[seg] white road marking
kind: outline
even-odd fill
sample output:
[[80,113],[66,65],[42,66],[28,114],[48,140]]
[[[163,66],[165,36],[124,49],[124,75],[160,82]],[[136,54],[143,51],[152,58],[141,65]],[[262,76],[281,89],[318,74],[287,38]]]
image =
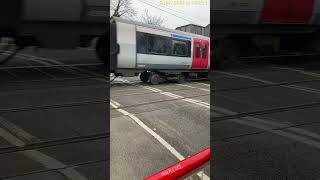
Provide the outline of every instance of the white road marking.
[[264,80],[257,78],[245,75],[243,75],[232,73],[220,71],[216,71],[214,72],[218,73],[231,76],[238,77],[251,80],[264,83],[267,84],[274,84],[273,82]]
[[301,143],[309,145],[318,149],[320,149],[320,143],[316,141],[309,138],[308,138],[298,135],[288,132],[282,131],[284,130],[278,130],[270,129],[270,126],[268,126],[257,123],[246,121],[240,120],[242,119],[238,119],[236,120],[231,120],[229,121],[235,122],[239,124],[243,124],[249,126],[264,130],[271,133],[279,135],[285,137],[289,139],[293,139],[294,141],[301,142]]
[[[195,100],[190,98],[185,98],[182,96],[169,92],[165,92],[160,89],[152,87],[147,86],[143,86],[142,88],[165,95],[171,97],[175,99],[181,99],[184,101],[192,103],[206,108],[210,109],[210,104],[203,102],[199,100]],[[136,121],[138,121],[142,123],[141,120],[137,119],[134,115],[134,118],[131,117],[129,113],[121,109],[117,109],[120,107],[114,104],[115,101],[111,101],[114,102],[109,104],[123,114],[132,118],[133,119],[141,126],[145,129],[145,127],[141,125]],[[180,160],[183,160],[184,158],[180,153],[180,159],[178,153],[170,144],[166,143],[165,145],[158,140],[161,144],[162,144],[172,153]],[[205,180],[209,180],[210,178],[202,171],[201,171],[196,174],[200,177],[201,177]],[[146,126],[148,132],[153,134],[154,133],[156,134],[153,130]],[[130,83],[130,81],[121,79],[122,81],[123,82]],[[202,90],[209,91],[211,91],[203,88],[196,88]],[[165,146],[168,146],[169,144],[169,149]],[[161,138],[158,134],[157,137],[159,137]],[[151,131],[153,132],[149,132],[149,130]],[[153,136],[157,139],[154,135]]]
[[176,85],[186,87],[193,88],[194,90],[195,87],[189,85],[183,84],[178,84]]
[[[21,54],[18,54],[14,57],[24,60],[36,62],[43,65],[48,66],[53,65],[57,65],[54,63],[55,64],[51,64],[54,62],[46,62],[43,60],[39,57],[37,58],[30,57],[19,55]],[[56,67],[54,68],[59,69],[65,72],[69,72],[69,73],[76,74],[78,75],[76,71],[71,69],[68,70],[70,71],[68,71],[65,69],[61,67]],[[41,59],[39,61],[39,58]]]
[[[67,168],[67,165],[39,151],[35,150],[28,150],[20,152],[19,153],[41,164],[45,167],[51,169],[64,168],[56,171],[62,173],[66,177],[71,180],[89,180],[73,168]],[[11,144],[19,147],[23,147],[28,144],[22,140],[29,142],[36,141],[41,141],[21,128],[4,119],[0,117],[0,124],[7,129],[0,128],[0,136],[4,139]],[[60,62],[51,59],[38,57],[29,55],[20,54],[16,57],[23,59],[36,62],[45,65],[53,65],[50,63],[64,64]],[[45,62],[44,61],[48,61],[52,63]]]
[[145,87],[141,87],[146,89],[149,90],[150,90],[154,92],[161,92],[163,91],[155,88],[154,88],[146,86],[143,86]]
[[[238,118],[240,119],[232,119],[227,121],[229,121],[240,124],[253,127],[259,129],[265,130],[265,131],[285,137],[289,139],[292,139],[299,142],[309,145],[318,149],[320,149],[320,143],[308,137],[311,137],[320,140],[320,135],[300,128],[292,127],[283,130],[277,128],[284,128],[290,126],[291,124],[282,123],[269,121],[264,119],[257,118],[248,116],[249,117]],[[224,108],[218,107],[215,106],[213,110],[216,113],[220,115],[226,114],[229,115],[233,115],[238,113],[231,111]],[[292,131],[290,132],[285,132],[287,131]],[[302,135],[304,136],[299,136]]]
[[318,89],[311,88],[309,87],[305,87],[293,85],[290,85],[290,87],[292,87],[302,91],[310,92],[311,93],[320,94],[320,90]]
[[276,69],[287,70],[300,73],[306,75],[312,76],[315,77],[320,78],[320,74],[306,71],[293,68],[283,67],[272,67],[270,68]]
[[114,104],[114,105],[119,107],[121,105],[119,103],[114,101],[111,99],[110,98],[110,102]]
[[[201,100],[197,100],[189,98],[186,98],[182,96],[174,94],[175,93],[168,92],[164,92],[160,89],[155,88],[146,86],[142,88],[144,88],[150,90],[154,92],[157,92],[161,94],[166,95],[173,98],[178,99],[182,99],[184,101],[188,102],[201,106],[205,107],[210,109],[210,104],[202,101]],[[199,89],[199,88],[188,85],[188,87],[193,88]]]
[[[146,125],[138,118],[133,114],[129,113],[129,112],[122,109],[119,109],[119,106],[115,105],[116,103],[120,105],[120,104],[113,100],[110,103],[110,104],[113,108],[118,109],[116,110],[124,115],[129,117],[133,120],[146,131],[151,135],[159,142],[168,150],[177,158],[181,161],[182,160],[186,158],[182,155],[171,145],[159,135],[154,131]],[[198,176],[200,175],[204,177],[202,178],[205,180],[210,180],[210,179],[207,175],[203,174],[199,174],[201,173],[199,171]]]
[[[262,80],[264,79],[255,78],[250,76],[237,74],[233,73],[224,72],[220,71],[215,71],[215,72],[231,76],[243,78],[255,81],[260,82],[271,85],[276,84],[276,83],[270,81]],[[316,94],[320,94],[320,90],[311,88],[303,87],[304,86],[290,85],[280,85],[280,87],[290,88],[291,89],[298,90],[302,91]]]
[[32,142],[32,140],[36,140],[36,138],[32,135],[22,129],[14,124],[6,120],[2,117],[0,117],[0,125],[1,125],[8,131],[16,136],[17,138],[22,139],[28,142]]
[[[66,176],[68,179],[73,180],[88,180],[88,179],[72,168],[67,168],[67,165],[39,151],[35,150],[29,150],[25,151],[18,152],[20,153],[34,161],[35,161],[41,164],[45,167],[49,169],[65,168],[62,170],[56,170]],[[1,118],[0,125],[5,126],[3,127],[7,128],[5,129],[0,127],[0,136],[8,142],[13,145],[19,147],[23,147],[27,145],[26,142],[22,141],[20,138],[24,139],[30,142],[32,140],[36,138],[21,128],[7,121],[3,118]],[[11,132],[10,132],[6,129],[9,129]],[[12,132],[18,133],[14,134]]]
[[146,86],[142,88],[144,88],[150,90],[154,92],[157,92],[163,95],[165,95],[176,99],[180,99],[184,101],[192,103],[206,108],[210,109],[210,104],[204,102],[200,100],[190,99],[192,98],[186,98],[182,96],[169,92],[165,92],[160,89],[155,88]]
[[[16,57],[27,60],[37,62],[41,64],[48,65],[52,65],[56,64],[57,65],[68,65],[66,64],[54,59],[41,57],[35,56],[32,55],[19,53]],[[95,76],[100,76],[100,74],[94,73],[94,72],[79,68],[75,67],[64,67],[74,71],[75,70],[89,74]],[[66,71],[62,69],[64,68],[58,68],[64,71]]]
[[203,83],[195,82],[194,83],[207,86],[210,87],[210,84]]
[[177,85],[185,87],[188,87],[193,89],[197,89],[209,92],[211,90],[208,89],[196,87],[188,85],[182,84],[177,84]]

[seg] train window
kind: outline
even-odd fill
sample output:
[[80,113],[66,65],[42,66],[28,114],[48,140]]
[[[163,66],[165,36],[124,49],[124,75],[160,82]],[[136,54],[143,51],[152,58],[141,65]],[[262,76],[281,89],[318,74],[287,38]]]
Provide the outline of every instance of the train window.
[[177,56],[186,56],[188,55],[187,50],[187,43],[182,41],[174,40],[172,42],[172,55]]
[[207,56],[207,46],[205,43],[202,48],[202,58],[206,58]]
[[200,44],[198,42],[196,45],[196,58],[199,58],[200,56]]
[[137,32],[137,37],[136,35],[137,41],[137,53],[139,53],[146,54],[147,52],[147,35],[145,33]]
[[171,39],[173,38],[163,36],[146,33],[141,32],[137,32],[136,36],[137,40],[136,38],[137,53],[145,54],[166,55],[173,56],[190,57],[191,55],[191,41],[182,40],[178,39]]
[[149,35],[148,38],[148,53],[155,54],[168,54],[169,50],[168,38],[154,35]]
[[174,39],[173,41],[172,39],[172,54],[170,55],[175,56],[190,57],[191,55],[191,42],[189,41],[178,40]]

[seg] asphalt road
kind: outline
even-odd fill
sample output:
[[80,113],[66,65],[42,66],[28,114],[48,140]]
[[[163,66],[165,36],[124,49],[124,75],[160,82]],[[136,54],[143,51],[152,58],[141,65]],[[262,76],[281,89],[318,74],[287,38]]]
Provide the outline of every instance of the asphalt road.
[[[165,83],[155,86],[140,82],[137,78],[120,78],[111,83],[111,105],[108,109],[109,86],[103,70],[91,50],[80,49],[71,51],[41,51],[24,50],[15,59],[0,67],[0,175],[0,179],[21,180],[35,179],[74,180],[103,180],[110,176],[106,172],[109,162],[108,145],[110,128],[111,179],[141,179],[211,145],[212,159],[211,170],[207,167],[204,171],[207,176],[213,179],[247,180],[274,179],[306,180],[319,178],[320,136],[319,116],[320,112],[320,70],[315,68],[304,69],[305,64],[257,64],[211,73],[211,92],[209,82]],[[109,111],[111,117],[109,128],[108,117]]]
[[[111,142],[111,180],[135,179],[139,180],[167,167],[176,163],[183,158],[196,153],[210,146],[209,135],[210,137],[210,85],[208,81],[196,82],[188,82],[181,84],[172,82],[168,82],[158,85],[151,85],[147,83],[143,83],[137,78],[117,78],[111,85]],[[206,175],[205,179],[209,179],[210,175],[210,170],[209,165],[202,170]],[[196,174],[193,178],[197,178]]]
[[320,169],[319,165],[320,153],[320,69],[305,69],[309,61],[301,61],[292,63],[288,62],[280,64],[270,63],[253,64],[230,69],[223,71],[216,71],[211,73],[211,83],[214,83],[211,93],[211,98],[213,106],[211,110],[211,148],[213,162],[211,166],[212,178],[220,180],[315,180],[320,178]]
[[108,151],[109,131],[108,115],[109,111],[107,103],[109,92],[108,80],[104,76],[104,71],[94,55],[94,51],[82,49],[63,51],[38,50],[26,49],[18,54],[15,58],[0,67],[0,179],[7,180],[35,180],[39,179],[56,180],[105,180],[109,176],[107,172],[109,157]]
[[[0,91],[0,162],[6,162],[0,168],[0,179],[21,180],[35,179],[70,180],[141,179],[173,164],[184,158],[210,146],[209,136],[210,132],[209,120],[210,116],[210,86],[208,81],[196,82],[187,82],[183,84],[171,83],[164,83],[154,87],[142,82],[136,78],[119,78],[111,83],[111,91],[109,97],[109,78],[105,77],[103,69],[98,63],[92,50],[82,49],[69,51],[57,50],[37,50],[28,49],[21,52],[11,61],[0,67],[0,78],[1,82]],[[207,180],[210,176],[210,169],[208,165],[203,171]],[[110,162],[111,177],[106,173]],[[106,103],[111,96],[111,105]],[[108,143],[110,139],[110,155]],[[109,112],[111,118],[108,122]]]

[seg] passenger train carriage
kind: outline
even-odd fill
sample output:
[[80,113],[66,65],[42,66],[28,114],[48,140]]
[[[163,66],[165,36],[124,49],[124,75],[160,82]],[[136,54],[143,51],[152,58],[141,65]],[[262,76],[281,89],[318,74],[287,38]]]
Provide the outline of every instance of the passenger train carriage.
[[235,61],[241,59],[238,57],[248,57],[278,55],[282,55],[285,51],[296,52],[320,52],[320,36],[319,32],[320,22],[320,0],[215,0],[211,2],[211,14],[212,16],[211,25],[215,28],[211,28],[212,38],[214,45],[213,58],[214,66],[222,68],[227,66],[236,64]]
[[[41,48],[56,49],[72,49],[79,46],[83,47],[87,47],[91,45],[94,39],[98,39],[95,44],[98,57],[104,62],[107,57],[107,22],[107,10],[109,5],[107,0],[46,0],[42,1],[36,0],[0,0],[0,38],[9,38],[14,39],[14,44],[21,48],[32,46],[36,46]],[[0,65],[8,61],[0,59]]]
[[111,72],[115,73],[118,76],[132,76],[140,74],[140,79],[145,82],[149,81],[153,84],[157,84],[167,79],[174,79],[182,81],[186,78],[193,77],[200,77],[207,76],[210,65],[210,38],[203,36],[175,30],[154,26],[132,21],[126,20],[119,18],[112,18],[110,25],[110,54],[110,66]]

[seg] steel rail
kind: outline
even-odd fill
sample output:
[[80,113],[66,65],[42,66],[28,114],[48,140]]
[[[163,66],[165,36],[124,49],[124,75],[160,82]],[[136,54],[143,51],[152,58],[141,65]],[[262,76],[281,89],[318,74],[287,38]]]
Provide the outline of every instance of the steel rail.
[[109,102],[108,98],[107,100],[100,100],[88,101],[72,102],[68,103],[52,104],[48,105],[32,106],[18,107],[14,108],[0,109],[0,114],[9,113],[21,112],[26,111],[42,110],[49,109],[55,109],[68,107],[83,106],[99,104],[102,104],[109,103]]
[[65,145],[72,144],[87,142],[98,140],[100,140],[110,138],[110,133],[108,132],[101,132],[103,133],[99,133],[81,136],[77,136],[65,138],[50,140],[37,142],[33,143],[29,143],[24,146],[20,147],[16,146],[9,146],[0,148],[0,155],[4,154],[13,153],[31,150],[36,150],[41,149],[54,147],[61,146]]

